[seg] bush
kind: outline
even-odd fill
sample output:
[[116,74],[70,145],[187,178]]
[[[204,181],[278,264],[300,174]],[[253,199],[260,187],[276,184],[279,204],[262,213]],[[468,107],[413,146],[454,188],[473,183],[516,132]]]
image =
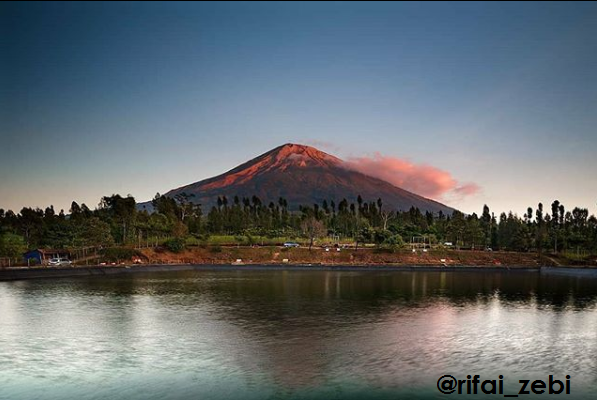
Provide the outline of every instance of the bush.
[[164,244],[164,246],[170,251],[174,253],[179,253],[185,250],[186,246],[185,239],[181,238],[175,238],[167,240]]
[[375,252],[378,253],[393,253],[398,251],[404,247],[405,243],[400,235],[396,234],[397,235],[392,235],[386,238],[383,242]]

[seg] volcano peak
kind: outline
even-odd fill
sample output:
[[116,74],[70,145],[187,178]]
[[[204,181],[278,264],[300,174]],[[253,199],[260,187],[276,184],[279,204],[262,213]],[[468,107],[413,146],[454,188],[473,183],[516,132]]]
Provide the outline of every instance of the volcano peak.
[[342,164],[342,160],[310,146],[306,145],[292,143],[288,143],[273,149],[270,153],[270,160],[273,164],[272,167],[277,167],[285,169],[289,166],[297,166],[301,167],[314,166],[325,166],[338,165]]
[[387,182],[350,169],[343,160],[310,146],[293,143],[285,143],[221,175],[172,190],[165,195],[171,197],[181,193],[194,194],[194,201],[201,204],[207,210],[212,207],[220,196],[233,197],[248,197],[257,196],[264,202],[277,202],[280,197],[285,198],[291,208],[296,209],[301,205],[321,204],[323,200],[339,202],[344,198],[350,201],[355,201],[358,195],[370,202],[381,198],[387,209],[406,210],[414,206],[424,211],[451,213],[452,209],[442,204],[399,188]]

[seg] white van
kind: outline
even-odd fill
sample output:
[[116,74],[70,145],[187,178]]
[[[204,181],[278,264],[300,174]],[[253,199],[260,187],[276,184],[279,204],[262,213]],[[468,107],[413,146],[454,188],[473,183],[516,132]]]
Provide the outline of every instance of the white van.
[[65,258],[53,258],[48,261],[48,265],[51,266],[65,266],[72,265],[72,262],[69,260]]

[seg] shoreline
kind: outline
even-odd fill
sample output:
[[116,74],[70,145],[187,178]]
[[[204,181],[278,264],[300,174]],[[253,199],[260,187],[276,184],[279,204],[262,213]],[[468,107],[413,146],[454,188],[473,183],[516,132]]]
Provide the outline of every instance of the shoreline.
[[585,267],[561,267],[539,266],[535,267],[523,266],[479,266],[457,265],[445,266],[423,265],[338,265],[316,264],[149,264],[145,265],[90,266],[55,268],[13,268],[0,270],[0,281],[12,281],[57,278],[104,276],[144,273],[188,271],[335,271],[358,272],[412,272],[416,271],[425,272],[529,272],[553,275],[561,275],[581,277],[597,277],[597,268]]

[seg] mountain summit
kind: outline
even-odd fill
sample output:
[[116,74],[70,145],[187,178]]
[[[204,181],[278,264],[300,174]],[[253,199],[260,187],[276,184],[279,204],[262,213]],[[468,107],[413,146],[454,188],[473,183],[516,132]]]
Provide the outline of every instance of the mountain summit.
[[345,198],[350,202],[355,202],[358,194],[366,201],[374,201],[381,197],[385,209],[407,210],[414,206],[423,211],[451,213],[453,209],[440,203],[423,197],[402,189],[382,180],[352,170],[340,159],[310,146],[288,143],[273,149],[223,174],[169,191],[164,195],[171,197],[181,193],[194,194],[193,201],[202,205],[204,211],[208,211],[217,201],[218,196],[226,196],[231,202],[234,196],[250,198],[255,195],[266,205],[271,201],[276,203],[280,197],[287,199],[290,209],[297,209],[299,205],[321,204],[323,200],[339,202]]

